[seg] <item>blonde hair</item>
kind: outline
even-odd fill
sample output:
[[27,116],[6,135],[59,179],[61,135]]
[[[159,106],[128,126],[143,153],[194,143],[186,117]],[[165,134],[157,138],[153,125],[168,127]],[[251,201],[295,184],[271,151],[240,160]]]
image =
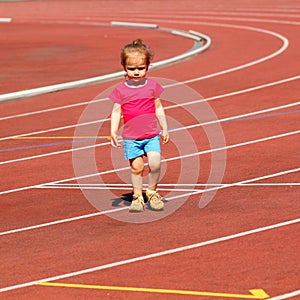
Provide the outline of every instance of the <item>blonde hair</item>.
[[139,39],[134,40],[132,43],[125,45],[121,51],[121,63],[124,68],[126,67],[126,64],[127,60],[131,53],[135,53],[137,52],[141,54],[145,57],[147,68],[154,56],[151,50],[148,46],[144,44],[142,40],[138,38]]

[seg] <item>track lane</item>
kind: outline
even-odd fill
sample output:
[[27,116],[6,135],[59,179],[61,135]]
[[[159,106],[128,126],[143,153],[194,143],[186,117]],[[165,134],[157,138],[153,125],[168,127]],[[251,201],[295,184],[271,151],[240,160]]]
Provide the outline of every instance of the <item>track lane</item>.
[[[285,217],[291,216],[298,213],[294,210],[296,204],[294,200],[284,201],[281,200],[289,196],[288,200],[289,199],[295,199],[298,193],[296,188],[279,187],[280,191],[276,188],[275,189],[270,187],[266,189],[256,188],[253,187],[252,192],[249,191],[249,187],[245,188],[239,188],[235,187],[231,189],[225,189],[217,194],[216,202],[214,203],[214,207],[207,207],[210,213],[210,217],[215,216],[215,219],[209,219],[207,214],[205,219],[207,222],[205,223],[203,219],[197,227],[197,221],[193,222],[193,221],[200,218],[200,214],[199,216],[193,206],[198,203],[198,196],[192,196],[187,204],[179,211],[172,217],[168,218],[168,222],[163,221],[158,224],[153,224],[151,230],[146,228],[146,226],[140,226],[144,229],[139,235],[140,240],[146,240],[151,241],[151,233],[155,232],[159,232],[163,231],[162,238],[162,246],[169,247],[173,243],[177,243],[183,240],[184,237],[190,240],[194,238],[192,236],[188,236],[186,232],[183,232],[183,228],[179,227],[179,233],[174,236],[170,236],[170,232],[166,232],[168,228],[172,227],[172,224],[178,228],[176,225],[178,220],[180,224],[185,224],[186,228],[191,228],[191,224],[195,225],[196,228],[192,227],[192,234],[194,231],[194,237],[200,234],[207,236],[211,236],[210,233],[217,234],[217,229],[220,229],[220,226],[214,226],[214,220],[217,219],[222,221],[222,229],[230,231],[232,229],[241,228],[241,229],[254,224],[252,222],[261,222],[265,222],[279,218],[278,211],[285,214]],[[245,84],[247,80],[254,80],[255,83],[264,81],[264,77],[273,74],[272,80],[278,78],[278,72],[272,72],[272,68],[270,63],[270,68],[265,69],[261,68],[262,72],[259,73],[259,77],[255,77],[255,72],[247,73],[249,76],[246,81],[241,81],[237,82],[232,81],[237,75],[242,73],[237,73],[232,76],[216,78],[216,80],[206,80],[201,83],[195,85],[194,87],[198,89],[199,87],[199,91],[209,94],[211,92],[212,95],[216,95],[218,91],[222,92],[222,86],[224,90],[228,87],[230,87],[229,83],[233,86],[236,84]],[[279,283],[275,286],[270,280],[270,288],[274,294],[270,293],[273,297],[276,291],[276,294],[283,294],[293,289],[297,289],[292,285],[292,281],[285,282],[286,288],[282,288],[283,282],[279,280]],[[240,164],[235,165],[235,160],[240,163],[239,157],[244,158],[243,152],[237,151],[229,151],[233,154],[238,154],[232,156],[232,160],[233,164],[229,171],[233,172],[232,175],[236,175],[239,180],[242,174],[239,171]],[[112,230],[116,224],[116,223],[105,217],[101,217],[102,222],[100,222],[102,226],[98,223],[88,223],[87,230],[92,226],[99,225],[97,229],[93,232],[99,232],[101,226],[101,232],[103,232],[103,225],[106,221],[110,224],[107,228],[108,232],[106,233],[114,233],[110,230]],[[35,288],[30,288],[29,292],[28,289],[23,289],[11,293],[7,293],[7,295],[14,297],[15,293],[20,293],[25,292],[27,297],[34,297],[37,295],[36,292],[41,293],[39,292],[45,293],[45,288],[43,287],[42,289],[34,287]],[[47,292],[53,296],[56,292],[57,298],[65,297],[69,293],[73,293],[77,295],[81,292],[75,291],[57,291],[59,289],[47,288]],[[223,113],[226,107],[225,101],[220,101],[216,101],[214,106],[217,111],[218,109],[218,115]],[[294,51],[290,52],[285,52],[288,54],[284,60],[280,60],[281,62],[275,66],[279,70],[285,66],[283,65],[288,63],[290,57],[294,55]],[[230,137],[231,139],[239,138],[235,136],[235,130],[238,130],[238,127],[234,129],[230,129],[229,124],[225,124],[226,130],[226,137]],[[143,249],[135,249],[134,246],[137,242],[132,244],[132,248],[130,245],[126,245],[123,255],[127,256],[132,250],[139,252],[139,251],[143,252]],[[241,258],[242,262],[244,258],[249,260],[254,259],[253,251],[246,249],[243,253],[245,256]],[[259,206],[255,201],[249,201],[249,197],[246,197],[246,195],[251,195],[255,198],[261,200],[263,194],[264,198],[265,196],[263,203],[259,202]],[[125,240],[133,226],[124,226],[128,231],[124,230],[124,234],[123,239],[121,236],[121,241],[124,241],[125,246]],[[271,169],[278,167],[278,165],[274,166],[271,162],[264,166],[262,165],[259,166],[262,170]],[[148,266],[150,280],[154,278],[150,275],[155,271],[149,268],[154,266],[155,262],[148,261],[147,267]],[[54,245],[56,240],[62,235],[56,235],[51,229],[51,244]],[[270,158],[271,161],[273,155],[277,157],[278,154],[284,156],[283,160],[279,162],[284,166],[285,160],[284,153],[275,151]],[[257,94],[263,98],[257,99],[257,105],[261,108],[263,107],[259,105],[261,99],[269,98],[263,92],[261,93]],[[70,237],[72,239],[76,237],[80,239],[80,235],[77,231],[72,238],[70,231],[67,231],[67,241]],[[37,264],[35,271],[40,270],[35,274],[36,276],[39,271],[41,275],[45,269],[45,267],[43,271],[43,266]],[[251,155],[251,149],[259,150],[260,154],[265,150],[261,147],[256,147],[252,148],[252,147],[247,148]],[[208,52],[204,54],[207,60],[207,69],[209,69],[209,62],[213,58],[206,54],[210,53]],[[49,253],[43,250],[43,246],[41,246],[41,252],[44,258],[49,258]],[[293,67],[289,64],[287,65],[290,66],[286,69],[287,73],[285,74],[293,74]],[[65,269],[74,267],[74,262],[68,260],[68,267],[64,268],[60,268],[65,271]],[[50,253],[50,260],[59,262],[59,256],[53,255],[53,257]],[[231,110],[234,111],[234,100],[231,105],[226,112],[230,112],[227,116],[231,114]],[[287,239],[292,238],[291,234],[288,230],[283,236]],[[286,149],[288,153],[293,153],[293,143],[289,143],[290,149]],[[236,271],[239,276],[243,273],[242,271],[248,268],[242,268],[240,269],[236,268]],[[284,126],[287,119],[281,116],[277,118],[282,122]],[[273,274],[278,270],[280,271],[281,266],[278,266],[278,269],[274,266],[273,273],[271,270],[269,274]],[[80,258],[84,257],[88,265],[91,261],[88,260],[89,257],[80,256],[79,254],[75,254]],[[114,297],[119,299],[125,295],[118,293],[119,294],[114,293]],[[289,119],[288,118],[288,126],[290,126],[294,123],[295,127],[298,124]],[[241,207],[244,208],[242,212],[244,217],[244,221],[237,217],[241,215]],[[65,253],[67,253],[68,249],[63,249],[60,255],[64,256]],[[94,274],[95,281],[102,279],[100,274],[100,278]],[[102,255],[102,247],[104,246],[99,244],[98,248]],[[289,253],[289,257],[292,257],[293,253],[287,252],[289,249],[285,249],[285,253]],[[37,242],[36,237],[31,236],[33,243]],[[117,239],[112,239],[111,249],[113,250],[113,242],[115,243]],[[126,268],[125,274],[132,272],[132,270]],[[212,281],[208,284],[209,288],[214,286]],[[97,297],[98,293],[91,293],[92,297]],[[206,231],[200,232],[198,228],[205,228]],[[207,263],[208,270],[211,266],[211,261]],[[274,143],[274,146],[280,147],[280,143]],[[139,295],[139,297],[151,297],[148,295]],[[30,265],[30,259],[34,259],[30,257],[26,264]],[[288,175],[284,181],[287,182],[290,178]],[[252,102],[242,102],[247,104],[247,106],[252,104],[250,103]],[[207,9],[212,4],[205,4]],[[93,243],[93,250],[98,245]],[[240,248],[239,245],[236,248],[239,255],[241,253],[237,250]],[[270,144],[269,142],[265,144],[273,146],[273,142]],[[252,157],[248,155],[249,159],[249,164],[251,167],[250,157]],[[248,161],[244,161],[245,165],[246,169]],[[179,77],[177,78],[182,78],[182,74],[179,75],[175,75]],[[283,96],[282,100],[286,103],[286,99]],[[189,220],[186,220],[186,215],[189,215]],[[182,282],[184,283],[187,278],[184,277]],[[156,247],[159,245],[152,245],[151,243],[151,247]],[[24,256],[20,255],[19,259],[21,260]],[[297,94],[297,90],[293,89],[293,91]],[[68,227],[70,230],[74,230],[74,228]],[[140,245],[145,249],[146,245]],[[29,249],[28,250],[27,255],[30,256]],[[99,260],[95,259],[95,263],[99,262]],[[241,124],[241,128],[243,129],[244,124]],[[227,219],[230,214],[231,220]],[[42,263],[43,260],[41,256],[41,260],[38,260]],[[275,92],[272,88],[272,93],[270,96]],[[255,172],[260,173],[259,170],[255,170]],[[228,200],[230,200],[230,204],[228,207]],[[187,223],[180,223],[180,221],[184,221]],[[41,244],[44,237],[41,237]],[[108,275],[107,280],[109,281],[110,277]],[[79,260],[79,265],[83,262]],[[144,263],[140,268],[144,268]],[[115,275],[113,271],[110,275]],[[20,276],[20,280],[25,279]],[[194,257],[198,258],[197,253]],[[171,70],[175,70],[179,65],[173,69]],[[279,88],[278,90],[279,94],[281,92]],[[245,101],[246,101],[247,97],[245,94]],[[272,129],[268,129],[268,131],[273,131]],[[294,156],[291,156],[291,162]],[[195,280],[195,285],[197,286],[197,282]],[[230,285],[230,282],[227,282],[227,285]],[[61,292],[65,294],[62,297]],[[53,267],[53,272],[55,270],[54,265]],[[263,5],[260,1],[259,5]],[[267,20],[264,24],[268,24]],[[288,31],[286,27],[285,33]],[[291,89],[288,90],[292,94]],[[247,129],[251,129],[250,125]],[[280,176],[279,180],[283,180]],[[165,237],[165,241],[163,241],[163,237]],[[188,259],[191,257],[187,256],[186,258]],[[182,264],[183,269],[186,268]],[[218,40],[222,37],[217,37]],[[176,71],[173,71],[174,76]],[[267,279],[262,281],[267,282]],[[276,60],[278,63],[279,61],[277,58]],[[163,74],[159,72],[156,74]],[[208,86],[206,88],[205,82]],[[83,229],[80,227],[79,231]],[[276,245],[281,246],[280,243]],[[213,259],[215,262],[215,255]],[[274,28],[276,27],[270,26],[269,22],[270,27]],[[201,210],[202,213],[205,210]],[[118,238],[118,235],[114,236]],[[220,254],[217,251],[216,254]],[[211,280],[214,277],[210,277]],[[137,8],[139,11],[140,7]],[[265,100],[263,105],[266,103]],[[298,47],[294,44],[296,46],[294,49]],[[259,68],[256,70],[261,70]],[[118,229],[121,227],[119,225]],[[221,281],[222,278],[219,277]],[[189,281],[190,283],[194,281]],[[287,205],[288,207],[283,206]],[[247,213],[244,211],[247,210]],[[197,273],[197,270],[194,271]],[[91,277],[88,278],[91,280]],[[13,283],[15,279],[17,278],[14,278]],[[233,1],[231,5],[234,3]],[[226,229],[226,225],[228,226]],[[285,246],[288,244],[287,242]],[[225,259],[224,262],[226,264]],[[207,282],[209,283],[209,279]],[[226,282],[222,284],[226,284]],[[223,108],[221,102],[222,104],[223,103]],[[276,128],[273,129],[277,130]],[[18,193],[14,194],[17,195]],[[82,251],[83,249],[79,250]]]

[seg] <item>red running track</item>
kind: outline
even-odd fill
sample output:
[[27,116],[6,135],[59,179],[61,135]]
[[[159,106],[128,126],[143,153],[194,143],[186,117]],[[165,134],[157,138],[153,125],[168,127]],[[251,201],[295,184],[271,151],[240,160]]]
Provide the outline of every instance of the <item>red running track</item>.
[[[171,127],[171,143],[163,147],[164,162],[160,188],[168,201],[165,212],[155,213],[147,210],[141,215],[128,214],[128,170],[120,152],[113,152],[105,138],[108,134],[110,103],[105,98],[106,90],[120,81],[115,80],[79,88],[1,103],[0,127],[1,139],[1,210],[1,243],[0,292],[3,299],[280,299],[299,298],[299,196],[299,70],[298,66],[300,3],[289,0],[272,3],[268,1],[125,1],[73,1],[0,1],[0,18],[13,18],[13,23],[0,22],[1,32],[2,81],[1,94],[81,79],[120,71],[119,51],[123,44],[139,36],[155,50],[155,62],[178,55],[193,47],[193,41],[164,31],[109,26],[110,21],[154,23],[163,28],[198,31],[211,37],[212,43],[208,50],[191,58],[150,72],[150,76],[159,78],[166,83],[175,82],[183,84],[168,87],[164,103]],[[72,139],[79,133],[85,135],[92,133],[104,137],[97,140]],[[76,126],[88,108],[87,121],[94,122],[87,126]]]

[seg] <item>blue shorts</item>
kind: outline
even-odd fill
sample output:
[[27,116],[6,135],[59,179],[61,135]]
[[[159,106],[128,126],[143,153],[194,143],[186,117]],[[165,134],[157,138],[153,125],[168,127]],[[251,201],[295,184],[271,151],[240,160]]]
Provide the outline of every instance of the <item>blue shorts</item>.
[[160,137],[159,135],[155,136],[156,137],[141,140],[137,140],[123,139],[123,143],[124,157],[127,161],[128,160],[144,155],[147,156],[148,151],[149,152],[161,152],[160,143]]

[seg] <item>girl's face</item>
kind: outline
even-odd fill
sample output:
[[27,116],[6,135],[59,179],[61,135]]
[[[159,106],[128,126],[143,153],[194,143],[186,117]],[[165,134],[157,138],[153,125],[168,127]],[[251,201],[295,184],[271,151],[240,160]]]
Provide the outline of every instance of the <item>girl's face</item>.
[[125,70],[129,79],[136,83],[140,82],[141,81],[145,78],[148,68],[146,64],[146,60],[145,56],[139,53],[133,53],[128,56],[126,63]]

